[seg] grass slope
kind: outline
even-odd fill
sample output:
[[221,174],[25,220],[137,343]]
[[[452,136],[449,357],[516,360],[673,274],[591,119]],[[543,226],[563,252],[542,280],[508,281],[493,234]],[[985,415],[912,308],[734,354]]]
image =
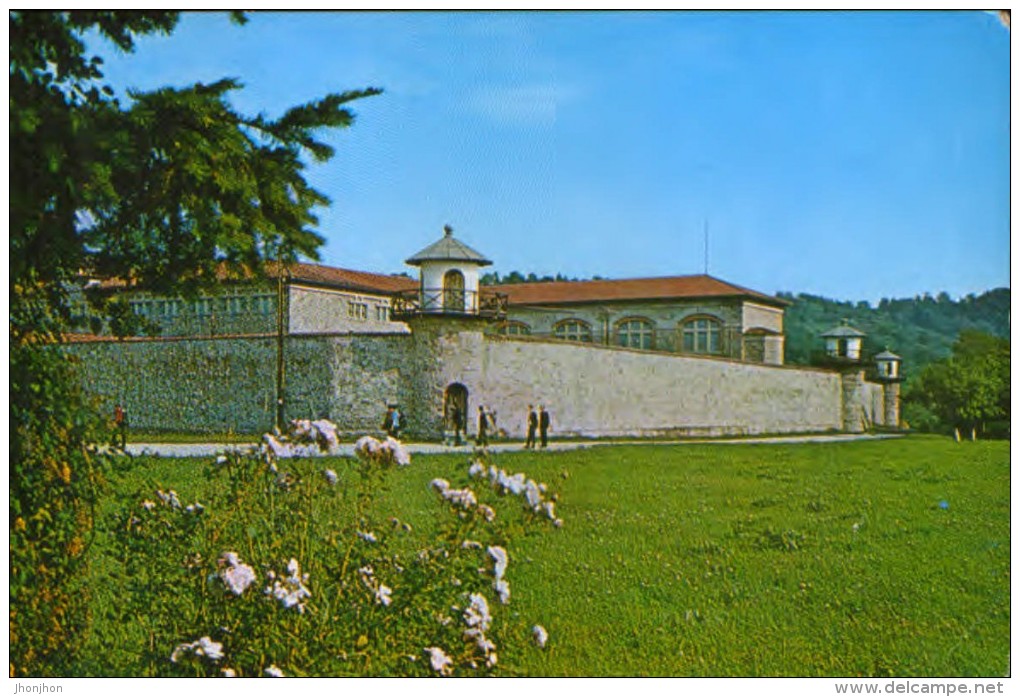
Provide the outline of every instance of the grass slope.
[[[557,453],[513,453],[494,456],[495,465],[547,482],[561,494],[557,510],[566,526],[513,539],[508,575],[514,594],[510,610],[524,618],[541,617],[551,636],[547,650],[501,650],[500,665],[509,674],[547,675],[794,676],[836,675],[985,676],[1005,674],[1009,656],[1009,443],[1002,442],[955,443],[941,438],[916,437],[893,441],[784,445],[615,446]],[[400,507],[402,515],[424,539],[435,530],[437,509],[426,483],[435,476],[466,483],[466,455],[418,456],[377,504]],[[107,513],[123,500],[158,487],[174,487],[186,500],[205,498],[204,462],[137,458],[122,466],[113,478]],[[104,608],[128,590],[105,563],[102,536],[95,547],[94,614],[96,625],[86,652],[87,672],[107,672],[98,656],[115,654],[118,637],[146,635],[143,617],[136,628],[103,626]],[[307,551],[311,558],[331,553],[324,545]],[[311,469],[344,464],[306,463]]]

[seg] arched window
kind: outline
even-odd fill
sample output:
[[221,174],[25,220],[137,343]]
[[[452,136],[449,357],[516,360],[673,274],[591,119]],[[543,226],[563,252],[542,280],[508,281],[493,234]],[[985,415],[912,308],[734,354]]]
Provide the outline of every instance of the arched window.
[[507,321],[499,326],[498,331],[499,334],[507,336],[513,336],[530,335],[531,331],[530,326],[522,322],[516,321]]
[[652,349],[654,345],[654,325],[651,321],[641,318],[624,319],[617,323],[616,330],[617,344],[625,347],[645,349]]
[[592,334],[590,325],[582,320],[572,319],[568,319],[557,323],[554,328],[554,334],[556,338],[566,340],[588,342],[592,342]]
[[713,318],[707,317],[696,317],[685,321],[682,326],[682,349],[684,353],[707,354],[717,354],[721,352],[720,336],[721,332],[721,322]]
[[445,273],[443,280],[444,290],[444,310],[452,312],[465,312],[465,283],[463,274],[458,270],[451,270]]

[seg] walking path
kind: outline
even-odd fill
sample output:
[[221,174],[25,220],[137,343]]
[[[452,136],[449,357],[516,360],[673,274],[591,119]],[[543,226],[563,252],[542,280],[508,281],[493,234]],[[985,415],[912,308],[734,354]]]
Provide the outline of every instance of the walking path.
[[[561,451],[597,447],[628,445],[676,445],[709,444],[734,445],[749,444],[821,443],[867,440],[878,440],[904,437],[898,434],[818,434],[812,435],[680,440],[661,441],[657,440],[604,440],[582,441],[554,441],[549,443],[547,451]],[[256,447],[256,443],[245,444],[203,443],[129,443],[125,451],[130,455],[157,455],[165,457],[210,457],[229,451],[242,451]],[[435,443],[404,443],[410,453],[430,454],[451,453],[472,453],[474,445],[452,446]],[[523,443],[517,441],[492,443],[488,447],[489,452],[511,452],[523,450]],[[353,456],[353,444],[343,444],[336,450],[322,456]]]

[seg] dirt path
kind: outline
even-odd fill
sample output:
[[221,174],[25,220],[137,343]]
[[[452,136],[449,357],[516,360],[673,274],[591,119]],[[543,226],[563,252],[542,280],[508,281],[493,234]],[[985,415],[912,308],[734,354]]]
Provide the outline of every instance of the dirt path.
[[[552,441],[546,450],[557,451],[624,445],[681,445],[704,444],[730,445],[751,444],[818,443],[841,442],[863,440],[877,440],[904,437],[897,434],[819,434],[815,435],[780,436],[753,438],[676,440],[672,441],[646,440]],[[257,444],[228,444],[211,442],[186,444],[132,443],[127,444],[127,455],[157,455],[165,457],[211,457],[231,450],[242,451],[254,448]],[[412,453],[430,454],[449,453],[472,453],[473,445],[455,447],[434,443],[405,443],[405,447]],[[488,449],[492,452],[510,452],[523,450],[523,443],[517,441],[491,444]],[[328,456],[353,456],[353,444],[343,444]]]

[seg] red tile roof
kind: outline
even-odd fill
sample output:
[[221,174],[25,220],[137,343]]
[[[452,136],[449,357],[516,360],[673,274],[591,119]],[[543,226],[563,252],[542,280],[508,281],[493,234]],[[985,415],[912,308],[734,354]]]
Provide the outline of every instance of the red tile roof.
[[[403,276],[379,274],[301,262],[289,265],[290,276],[294,280],[337,287],[390,294],[400,291],[414,289],[419,286],[419,280]],[[266,272],[275,279],[275,268],[269,267]]]
[[783,307],[789,305],[788,301],[726,282],[707,275],[611,280],[526,283],[491,286],[492,290],[507,294],[509,305],[551,305],[628,300],[658,300],[698,298],[745,297],[775,306]]
[[[361,291],[389,294],[418,287],[419,283],[416,279],[403,276],[379,274],[303,262],[295,262],[287,265],[291,279],[297,281]],[[240,281],[252,279],[255,274],[247,269],[229,271],[224,264],[217,269],[217,278],[222,281]],[[130,285],[121,279],[107,279],[100,282],[101,288],[124,288]],[[277,276],[278,262],[268,261],[265,268],[266,275],[274,280]]]

